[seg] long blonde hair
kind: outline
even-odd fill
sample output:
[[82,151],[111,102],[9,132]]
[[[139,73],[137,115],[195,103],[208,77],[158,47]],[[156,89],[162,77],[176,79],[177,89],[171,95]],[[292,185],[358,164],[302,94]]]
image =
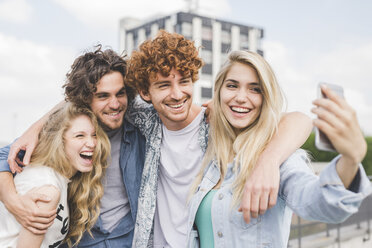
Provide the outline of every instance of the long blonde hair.
[[[269,64],[259,55],[255,53],[247,51],[234,51],[229,54],[228,59],[219,72],[215,82],[213,102],[213,114],[211,120],[211,127],[208,147],[202,163],[202,167],[191,188],[191,192],[193,193],[202,180],[205,170],[212,160],[216,160],[221,172],[221,176],[220,181],[224,179],[228,164],[232,162],[235,156],[234,171],[238,173],[233,185],[233,199],[232,203],[235,207],[241,200],[245,182],[251,173],[261,154],[277,130],[284,103],[284,97],[273,72]],[[220,93],[227,74],[233,65],[238,63],[250,66],[255,70],[259,79],[263,100],[259,116],[255,121],[239,133],[235,133],[233,128],[224,115],[221,108]]]
[[96,222],[100,212],[100,200],[103,195],[103,188],[101,180],[104,174],[110,152],[110,143],[106,134],[98,124],[97,118],[89,109],[77,107],[71,103],[67,103],[66,105],[52,114],[39,135],[39,142],[31,158],[31,164],[41,164],[49,167],[66,177],[73,175],[71,163],[65,153],[64,142],[64,134],[70,127],[73,120],[82,115],[88,116],[96,130],[97,142],[93,157],[93,169],[89,172],[84,173],[78,172],[72,177],[68,187],[69,219],[69,230],[65,240],[71,248],[73,240],[75,245],[80,241],[84,232],[88,231],[91,236],[92,234],[90,230]]

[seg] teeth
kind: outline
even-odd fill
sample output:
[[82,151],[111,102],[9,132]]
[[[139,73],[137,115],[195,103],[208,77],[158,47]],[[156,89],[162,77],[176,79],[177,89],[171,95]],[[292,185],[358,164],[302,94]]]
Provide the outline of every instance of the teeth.
[[231,107],[232,110],[236,112],[242,113],[246,113],[250,112],[250,110],[246,108],[236,107]]
[[93,156],[93,152],[84,152],[80,153],[81,155],[86,156]]
[[183,106],[184,103],[181,103],[177,105],[168,105],[169,107],[174,108],[178,108],[182,106]]
[[112,116],[118,115],[120,113],[118,112],[114,112],[112,113],[107,113],[107,115]]

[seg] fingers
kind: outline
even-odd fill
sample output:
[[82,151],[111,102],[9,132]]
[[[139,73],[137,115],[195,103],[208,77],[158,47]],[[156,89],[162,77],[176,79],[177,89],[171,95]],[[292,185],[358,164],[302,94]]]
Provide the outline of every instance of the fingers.
[[30,231],[32,233],[36,235],[41,235],[46,233],[47,232],[47,228],[46,230],[40,230],[31,226],[27,226],[26,229]]
[[268,206],[268,208],[271,208],[275,206],[277,201],[278,189],[279,188],[273,188],[270,192]]
[[25,165],[29,165],[31,157],[32,154],[34,150],[34,146],[32,146],[30,145],[25,152],[25,154],[23,160],[23,164]]
[[16,172],[18,173],[21,172],[21,168],[18,165],[16,161],[16,160],[18,153],[21,149],[19,146],[14,146],[14,144],[13,144],[10,149],[7,161],[13,174]]
[[51,198],[46,195],[37,193],[32,193],[31,196],[32,201],[36,202],[38,201],[47,202],[51,201]]
[[40,230],[46,229],[51,226],[54,221],[56,215],[54,212],[51,216],[47,217],[39,217],[41,216],[35,217],[31,217],[29,221],[28,220],[28,225]]
[[313,108],[311,111],[318,116],[319,120],[320,120],[327,123],[328,125],[337,129],[341,129],[343,126],[343,124],[340,118],[341,117],[338,117],[333,114],[322,108]]
[[249,194],[244,194],[242,200],[240,208],[238,210],[239,212],[243,212],[243,216],[244,220],[247,224],[250,222],[250,209],[251,195]]
[[48,229],[54,222],[55,216],[52,217],[54,218],[34,218],[32,222],[28,222],[26,226],[24,227],[27,229],[31,232],[37,235],[44,234],[46,233]]
[[346,102],[343,97],[340,96],[333,91],[328,87],[325,85],[321,85],[321,89],[323,93],[328,98],[332,101],[336,103],[340,106],[343,107],[343,106]]

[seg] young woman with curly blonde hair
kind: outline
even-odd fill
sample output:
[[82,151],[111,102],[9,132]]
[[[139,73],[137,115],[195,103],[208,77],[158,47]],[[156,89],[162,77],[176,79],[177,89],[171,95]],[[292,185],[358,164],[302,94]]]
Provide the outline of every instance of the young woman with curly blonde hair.
[[110,150],[110,144],[104,131],[100,127],[94,114],[86,108],[79,108],[72,104],[66,104],[64,107],[54,112],[44,126],[39,136],[40,140],[32,156],[30,165],[24,168],[22,173],[17,174],[14,179],[18,194],[25,194],[30,191],[44,194],[52,200],[48,203],[37,202],[38,207],[47,211],[57,208],[57,215],[53,223],[48,229],[45,235],[36,235],[20,225],[12,214],[8,212],[4,205],[0,202],[0,214],[2,218],[0,226],[0,247],[57,247],[64,241],[70,246],[79,242],[84,232],[89,231],[97,220],[99,213],[100,200],[103,194],[101,179],[104,174]]

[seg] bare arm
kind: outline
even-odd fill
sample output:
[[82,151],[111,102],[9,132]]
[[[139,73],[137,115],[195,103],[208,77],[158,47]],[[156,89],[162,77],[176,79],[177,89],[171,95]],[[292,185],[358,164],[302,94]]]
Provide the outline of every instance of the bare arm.
[[[51,198],[51,201],[47,203],[43,202],[37,202],[37,206],[40,210],[41,211],[49,212],[55,210],[58,204],[60,197],[60,192],[56,187],[52,186],[43,186],[36,189],[35,188],[35,193],[44,194]],[[19,235],[18,239],[17,248],[39,248],[44,238],[44,234],[35,234],[27,229],[26,228],[22,228]]]
[[318,115],[318,119],[314,120],[314,125],[324,132],[330,140],[335,148],[342,156],[337,163],[336,168],[338,174],[345,187],[348,188],[353,180],[359,168],[359,164],[363,159],[367,151],[367,145],[360,128],[358,122],[355,110],[350,107],[345,100],[337,95],[328,88],[326,87],[322,87],[322,91],[327,95],[328,99],[318,99],[313,102],[317,107],[311,111]]
[[[10,169],[13,173],[18,172],[18,173],[22,171],[22,167],[18,166],[17,162],[23,165],[28,165],[30,161],[31,156],[38,142],[38,136],[44,124],[52,113],[63,106],[65,103],[65,101],[61,101],[40,119],[33,124],[27,129],[23,135],[12,144],[9,154],[8,158],[8,162],[10,167]],[[20,150],[25,150],[25,155],[22,162],[17,159],[17,156]]]
[[16,191],[12,174],[8,172],[0,172],[0,199],[4,204],[7,209],[16,219],[23,227],[36,234],[40,234],[45,233],[48,227],[52,224],[56,214],[56,210],[46,211],[42,211],[37,207],[36,202],[43,202],[47,203],[51,201],[50,197],[46,196],[43,192],[39,193],[32,190],[26,194],[21,196]]
[[297,149],[306,141],[311,132],[312,128],[311,119],[303,113],[297,112],[292,112],[284,115],[279,124],[278,131],[260,156],[255,168],[250,177],[246,180],[245,188],[240,208],[243,213],[244,219],[248,224],[250,221],[250,214],[253,218],[257,218],[259,214],[264,214],[267,209],[274,206],[276,204],[280,178],[279,173],[279,166]]

